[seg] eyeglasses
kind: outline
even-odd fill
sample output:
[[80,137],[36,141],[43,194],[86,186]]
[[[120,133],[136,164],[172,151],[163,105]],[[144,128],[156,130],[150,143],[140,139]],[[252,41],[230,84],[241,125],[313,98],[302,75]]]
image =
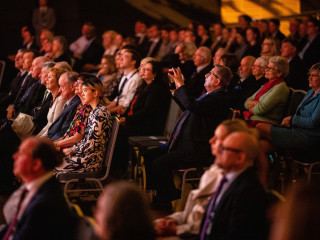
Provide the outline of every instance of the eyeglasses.
[[210,71],[210,72],[207,73],[209,74],[219,79],[220,79],[217,75]]
[[152,72],[152,69],[144,68],[139,69],[143,72],[147,72],[148,71]]
[[258,67],[256,68],[261,68],[266,69],[264,67],[256,65],[253,65],[254,68]]
[[224,146],[222,145],[220,145],[218,151],[220,154],[224,151],[229,151],[239,153],[243,152],[243,150],[233,148]]
[[309,72],[308,77],[309,78],[311,77],[314,78],[320,77],[320,75],[310,74]]
[[275,68],[267,67],[266,66],[265,71],[276,71],[276,69]]

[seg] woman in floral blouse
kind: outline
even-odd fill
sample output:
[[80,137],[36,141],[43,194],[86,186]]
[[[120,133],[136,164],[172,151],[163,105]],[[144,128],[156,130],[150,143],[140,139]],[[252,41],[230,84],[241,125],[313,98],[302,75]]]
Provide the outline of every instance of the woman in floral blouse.
[[106,144],[110,137],[112,121],[111,116],[106,106],[106,102],[103,96],[103,87],[101,82],[97,77],[92,77],[86,80],[82,87],[83,104],[88,104],[92,107],[85,130],[83,139],[76,144],[63,150],[63,151],[66,156],[62,165],[55,170],[59,172],[87,172],[100,170],[102,168]]

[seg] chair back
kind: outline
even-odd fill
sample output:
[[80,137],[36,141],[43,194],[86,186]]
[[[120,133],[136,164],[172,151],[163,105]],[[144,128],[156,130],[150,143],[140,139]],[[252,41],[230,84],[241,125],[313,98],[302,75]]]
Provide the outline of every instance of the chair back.
[[287,112],[287,116],[293,116],[295,113],[297,109],[297,108],[302,101],[306,93],[304,90],[293,90],[293,91],[288,108]]
[[6,65],[5,61],[1,60],[0,61],[0,87],[1,87],[3,75],[4,73],[5,65]]
[[171,100],[171,101],[169,109],[165,126],[164,132],[164,136],[170,136],[178,120],[182,113],[182,111],[177,103],[172,99]]
[[107,148],[105,152],[104,161],[104,165],[106,169],[106,172],[104,176],[101,180],[105,180],[108,176],[110,171],[111,163],[115,146],[116,141],[118,133],[120,123],[118,118],[116,117],[115,116],[113,121],[110,138],[107,144]]

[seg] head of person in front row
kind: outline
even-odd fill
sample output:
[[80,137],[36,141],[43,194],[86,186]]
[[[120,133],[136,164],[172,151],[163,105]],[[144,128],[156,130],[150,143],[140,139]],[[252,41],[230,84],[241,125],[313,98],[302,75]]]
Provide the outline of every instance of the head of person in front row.
[[14,161],[14,174],[22,179],[26,183],[30,182],[40,177],[53,170],[54,168],[62,163],[62,159],[61,156],[53,144],[49,139],[43,138],[34,137],[30,137],[23,141],[20,146],[18,151],[13,155]]
[[121,182],[116,182],[109,185],[104,189],[103,193],[98,200],[95,215],[95,219],[97,223],[96,234],[100,240],[111,240],[115,239],[120,240],[151,240],[155,239],[155,235],[148,207],[148,203],[146,202],[145,197],[139,188],[131,183],[123,181]]
[[298,185],[291,189],[288,193],[286,197],[286,201],[280,204],[276,210],[269,240],[302,240],[306,239],[311,240],[315,240],[320,239],[320,233],[319,229],[320,219],[320,193],[319,188],[315,186],[309,187],[302,185]]

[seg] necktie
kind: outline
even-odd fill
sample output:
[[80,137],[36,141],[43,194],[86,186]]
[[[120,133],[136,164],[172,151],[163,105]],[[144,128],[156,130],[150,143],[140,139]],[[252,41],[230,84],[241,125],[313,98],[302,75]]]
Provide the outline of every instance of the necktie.
[[44,93],[44,96],[42,100],[42,103],[45,101],[49,93],[49,91],[47,88]]
[[[178,121],[173,131],[172,137],[170,139],[168,143],[169,147],[169,152],[171,151],[175,144],[181,131],[182,126],[190,114],[190,111],[188,109],[184,111],[184,112]],[[204,98],[207,94],[203,94],[196,100],[199,101]]]
[[120,97],[122,93],[124,87],[128,80],[128,78],[126,77],[123,82],[121,86],[120,85],[120,89],[118,93],[117,104],[118,105]]
[[208,233],[209,235],[211,230],[212,224],[212,211],[216,201],[221,191],[223,186],[227,181],[227,179],[225,175],[221,180],[219,185],[216,191],[210,201],[206,212],[205,218],[202,229],[201,230],[200,236],[200,240],[204,240],[207,239]]
[[27,188],[24,188],[21,193],[20,198],[18,203],[16,212],[12,220],[11,221],[9,226],[2,240],[8,240],[11,234],[12,234],[15,227],[17,223],[17,219],[21,206],[22,203],[28,191]]

